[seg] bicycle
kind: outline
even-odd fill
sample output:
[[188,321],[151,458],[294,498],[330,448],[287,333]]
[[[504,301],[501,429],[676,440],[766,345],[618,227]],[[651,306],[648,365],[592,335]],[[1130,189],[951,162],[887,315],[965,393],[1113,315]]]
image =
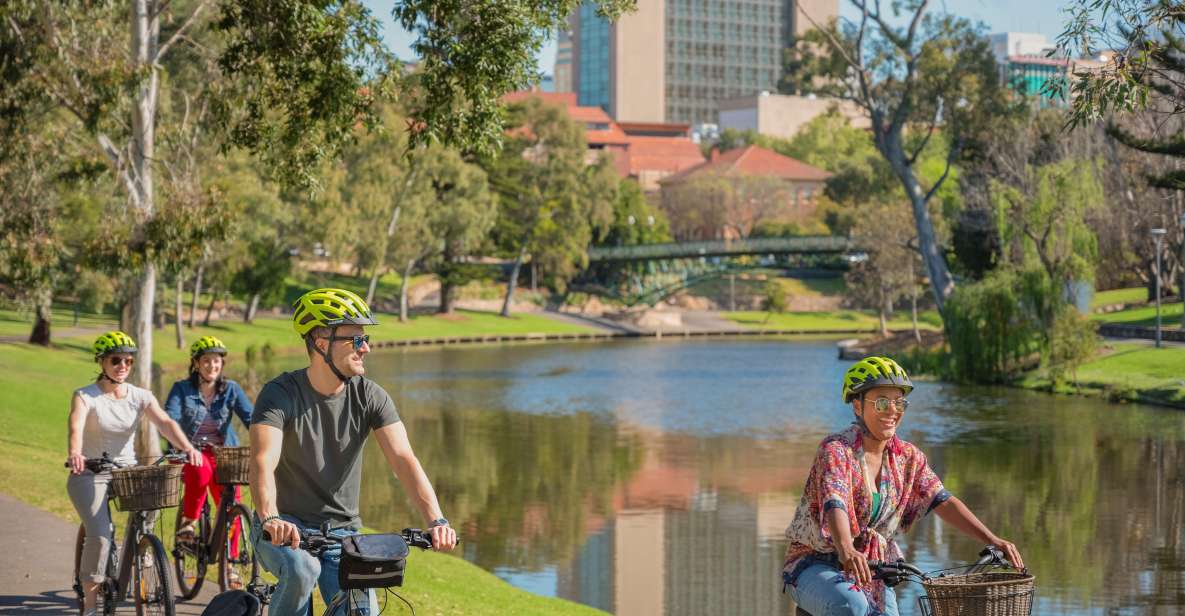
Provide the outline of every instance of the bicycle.
[[[402,585],[404,566],[402,562],[392,567],[392,560],[367,562],[377,571],[382,568],[382,573],[357,574],[348,586],[344,584],[327,605],[322,616],[332,616],[338,608],[345,606],[347,615],[352,616],[356,615],[360,606],[355,606],[352,590],[372,589],[383,588],[406,604],[414,616],[414,606],[404,598],[388,588]],[[318,558],[326,551],[340,545],[345,541],[359,537],[380,538],[400,538],[404,544],[401,557],[395,558],[400,561],[406,556],[408,546],[429,550],[432,546],[431,534],[420,529],[405,528],[399,534],[385,535],[358,535],[343,538],[330,535],[331,526],[325,522],[319,531],[300,530],[299,548],[306,551]],[[271,541],[270,533],[264,530],[261,534],[261,541]],[[341,565],[343,571],[348,567],[347,558],[344,553]],[[385,609],[385,602],[378,612],[380,615]]]
[[[951,616],[969,614],[984,616],[1026,616],[1031,614],[1033,598],[1033,577],[1025,568],[1016,573],[995,573],[994,571],[1005,567],[1015,569],[1000,550],[992,546],[985,546],[975,563],[936,571],[927,574],[900,558],[897,562],[868,561],[874,579],[883,581],[887,587],[893,588],[904,582],[912,582],[923,586],[926,593],[918,598],[919,610],[923,616]],[[813,616],[809,611],[796,606],[796,616]]]
[[[217,458],[216,481],[223,486],[223,493],[212,525],[210,518],[210,502],[203,503],[201,514],[194,524],[194,537],[190,540],[175,539],[172,552],[179,594],[184,601],[197,596],[205,580],[206,570],[211,563],[217,562],[219,570],[218,580],[220,592],[245,588],[247,584],[258,584],[259,568],[246,536],[246,529],[250,528],[251,511],[235,497],[235,485],[247,484],[246,464],[237,464],[238,460],[246,461],[248,447],[215,448]],[[179,515],[176,522],[178,530],[182,525]],[[224,457],[222,452],[231,452]]]
[[[137,615],[155,614],[174,616],[175,608],[167,567],[167,555],[161,542],[149,529],[151,513],[162,507],[150,506],[142,497],[155,498],[158,494],[142,494],[139,501],[129,495],[116,493],[114,478],[107,495],[107,506],[110,511],[110,501],[120,497],[119,510],[130,510],[122,548],[113,534],[111,547],[105,567],[105,580],[99,585],[97,606],[99,615],[113,616],[120,601],[133,597]],[[85,527],[80,525],[76,541],[73,588],[78,598],[80,614],[85,614],[84,595],[80,574]],[[100,458],[86,460],[85,468],[93,473],[117,472],[121,469],[146,468],[118,464],[105,451]],[[186,460],[185,454],[166,454],[147,467],[154,467],[164,461]],[[173,477],[174,484],[179,476],[179,470]]]

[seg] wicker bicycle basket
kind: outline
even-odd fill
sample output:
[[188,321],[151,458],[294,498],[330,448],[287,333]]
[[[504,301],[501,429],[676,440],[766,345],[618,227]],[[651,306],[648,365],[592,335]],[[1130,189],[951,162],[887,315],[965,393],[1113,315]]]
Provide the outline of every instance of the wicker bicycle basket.
[[922,582],[926,595],[918,599],[923,616],[1030,616],[1034,597],[1034,575],[1022,572],[988,572],[935,578]]
[[138,466],[113,470],[112,475],[111,489],[117,501],[117,508],[121,511],[146,511],[178,506],[180,499],[180,479],[183,467],[179,465],[165,464],[166,465]]
[[215,479],[217,483],[244,485],[249,483],[249,471],[250,447],[243,446],[241,447],[220,447],[215,449]]

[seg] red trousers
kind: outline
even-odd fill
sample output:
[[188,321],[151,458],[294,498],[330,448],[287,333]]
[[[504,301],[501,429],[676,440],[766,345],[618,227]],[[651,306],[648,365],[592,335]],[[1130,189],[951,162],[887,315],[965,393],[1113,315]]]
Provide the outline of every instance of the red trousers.
[[[208,492],[213,502],[213,507],[211,511],[211,523],[215,518],[223,495],[224,485],[215,482],[215,460],[211,449],[202,449],[203,464],[199,467],[188,464],[184,466],[182,476],[184,491],[182,502],[182,516],[195,521],[200,515]],[[231,530],[230,542],[231,550],[230,556],[235,559],[238,555],[242,530],[240,521],[236,519]],[[235,500],[241,500],[241,486],[237,485],[233,487]]]

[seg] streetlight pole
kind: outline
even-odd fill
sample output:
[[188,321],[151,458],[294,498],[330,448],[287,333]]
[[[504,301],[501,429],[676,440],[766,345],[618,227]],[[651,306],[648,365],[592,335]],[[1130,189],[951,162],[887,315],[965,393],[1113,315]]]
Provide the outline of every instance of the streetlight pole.
[[1154,287],[1156,306],[1155,348],[1161,348],[1161,292],[1160,288],[1161,270],[1161,243],[1167,231],[1162,228],[1155,228],[1150,230],[1155,242],[1155,283]]

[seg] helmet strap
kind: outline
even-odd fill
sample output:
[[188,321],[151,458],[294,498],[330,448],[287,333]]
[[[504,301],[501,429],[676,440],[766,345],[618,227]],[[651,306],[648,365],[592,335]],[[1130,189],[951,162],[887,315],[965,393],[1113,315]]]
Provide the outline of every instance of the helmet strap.
[[[861,414],[855,414],[856,421],[854,422],[858,427],[863,437],[876,440],[871,431],[866,424]],[[861,412],[866,412],[864,407],[865,405],[865,394],[861,393],[859,400],[860,400]]]
[[117,386],[126,383],[126,379],[122,380],[116,380],[107,375],[105,370],[101,368],[101,371],[99,376],[99,380],[106,380]]
[[333,345],[336,340],[336,327],[331,327],[328,339],[328,343],[325,351],[320,353],[323,359],[335,376],[343,383],[348,381],[349,379],[339,371],[334,362],[332,356],[332,351]]

